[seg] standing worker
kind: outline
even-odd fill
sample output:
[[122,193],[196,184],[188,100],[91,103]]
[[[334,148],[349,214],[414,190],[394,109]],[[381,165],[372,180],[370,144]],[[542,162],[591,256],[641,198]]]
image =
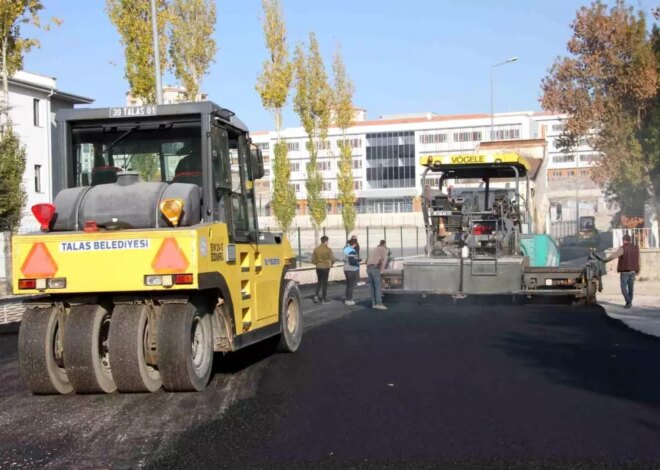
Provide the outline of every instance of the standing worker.
[[608,262],[618,257],[617,271],[620,273],[620,286],[625,302],[625,308],[629,308],[632,306],[634,285],[635,279],[640,270],[639,253],[639,247],[631,243],[631,235],[625,234],[622,239],[624,244],[610,256],[604,259],[597,255],[596,256],[604,262]]
[[[355,250],[357,253],[358,259],[361,263],[362,259],[360,257],[360,245],[357,237],[354,233],[349,240],[355,240]],[[361,286],[365,285],[365,282],[360,281],[359,274],[358,276],[358,280],[356,284],[357,286]]]
[[314,249],[312,256],[312,264],[314,264],[316,268],[317,278],[317,284],[315,294],[313,299],[314,303],[327,303],[327,289],[330,269],[336,260],[331,249],[328,246],[328,236],[321,236],[321,244]]
[[369,280],[372,304],[372,308],[382,310],[386,310],[387,308],[382,302],[381,274],[388,262],[388,250],[385,240],[381,240],[378,246],[371,251],[367,260],[367,272]]
[[355,305],[353,298],[353,291],[359,277],[359,260],[357,252],[355,249],[356,241],[355,239],[350,239],[343,252],[344,256],[344,272],[346,279],[346,293],[345,304],[351,306]]

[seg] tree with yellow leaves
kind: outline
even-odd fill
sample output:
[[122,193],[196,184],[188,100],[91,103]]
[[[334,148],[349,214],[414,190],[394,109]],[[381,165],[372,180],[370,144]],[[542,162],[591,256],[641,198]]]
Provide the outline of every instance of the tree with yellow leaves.
[[282,126],[282,110],[286,103],[291,85],[293,70],[286,41],[286,28],[279,0],[263,0],[262,4],[264,12],[263,27],[265,40],[269,55],[269,59],[264,62],[262,73],[258,76],[256,88],[260,96],[264,108],[273,113],[277,138],[273,153],[273,185],[272,200],[273,212],[281,230],[288,235],[295,214],[296,204],[296,194],[290,183],[290,168],[287,145],[280,137],[280,130]]
[[[106,9],[111,21],[116,28],[121,37],[121,42],[124,47],[125,62],[125,77],[129,84],[130,92],[134,97],[139,98],[148,103],[156,103],[156,93],[155,66],[150,2],[146,0],[106,0]],[[157,20],[157,26],[159,41],[160,69],[161,75],[167,67],[167,37],[165,33],[169,15],[166,0],[156,0]]]
[[354,182],[352,160],[352,147],[346,135],[346,130],[351,126],[353,119],[353,101],[354,87],[352,82],[347,76],[344,62],[342,56],[340,47],[337,47],[333,62],[334,83],[333,90],[333,100],[334,122],[336,126],[342,130],[342,138],[339,143],[340,156],[339,163],[339,171],[337,175],[339,201],[342,207],[342,221],[347,234],[354,229],[356,215]]
[[202,79],[207,73],[210,64],[213,60],[217,50],[217,45],[212,36],[215,29],[216,17],[216,11],[215,0],[172,0],[170,7],[169,51],[174,74],[186,90],[186,98],[190,101],[197,101],[200,95]]
[[330,121],[330,108],[332,104],[332,91],[328,83],[327,76],[315,34],[310,32],[308,50],[306,55],[302,44],[298,44],[294,53],[294,62],[296,94],[294,100],[294,110],[299,116],[303,127],[308,137],[307,147],[310,157],[309,161],[306,166],[307,176],[305,183],[307,195],[307,205],[315,235],[315,240],[318,240],[319,231],[327,216],[326,201],[321,194],[323,187],[323,178],[319,170],[317,157],[319,149],[325,147]]

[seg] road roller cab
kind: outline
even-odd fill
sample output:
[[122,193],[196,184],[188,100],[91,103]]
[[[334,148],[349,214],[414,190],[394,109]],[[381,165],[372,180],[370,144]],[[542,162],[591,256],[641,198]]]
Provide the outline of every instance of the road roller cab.
[[296,351],[302,336],[302,315],[297,287],[284,277],[294,258],[289,242],[280,235],[258,232],[253,183],[264,175],[262,153],[251,143],[247,127],[230,111],[209,102],[183,104],[120,108],[65,110],[57,113],[58,149],[53,159],[53,204],[38,204],[31,208],[42,231],[13,237],[13,289],[15,294],[33,294],[19,334],[19,363],[28,388],[35,393],[88,393],[120,391],[156,391],[162,386],[171,391],[202,390],[209,380],[214,351],[228,352],[280,334],[279,349]]

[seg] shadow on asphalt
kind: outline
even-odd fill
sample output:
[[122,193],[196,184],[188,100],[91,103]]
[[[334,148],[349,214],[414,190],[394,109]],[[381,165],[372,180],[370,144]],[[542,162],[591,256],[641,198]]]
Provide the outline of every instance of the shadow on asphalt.
[[605,395],[648,405],[660,406],[660,375],[657,368],[660,363],[660,339],[640,334],[630,329],[621,322],[608,318],[601,306],[577,307],[559,312],[550,310],[544,315],[533,315],[527,318],[531,333],[512,333],[500,340],[496,346],[528,366],[540,371],[557,383]]
[[276,349],[279,337],[271,338],[232,353],[214,353],[213,374],[235,374],[243,370],[276,354]]

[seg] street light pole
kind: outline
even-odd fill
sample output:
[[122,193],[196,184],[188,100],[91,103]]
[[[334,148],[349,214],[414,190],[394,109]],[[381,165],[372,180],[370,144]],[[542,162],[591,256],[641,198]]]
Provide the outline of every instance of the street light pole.
[[505,61],[491,66],[490,71],[490,122],[490,137],[489,142],[494,140],[493,136],[494,124],[494,115],[493,92],[493,73],[495,68],[500,66],[514,62],[518,60],[518,57],[515,56]]
[[156,0],[151,0],[152,33],[153,37],[153,44],[154,58],[155,70],[156,92],[156,104],[163,104],[162,88],[161,79],[160,61],[157,19]]

